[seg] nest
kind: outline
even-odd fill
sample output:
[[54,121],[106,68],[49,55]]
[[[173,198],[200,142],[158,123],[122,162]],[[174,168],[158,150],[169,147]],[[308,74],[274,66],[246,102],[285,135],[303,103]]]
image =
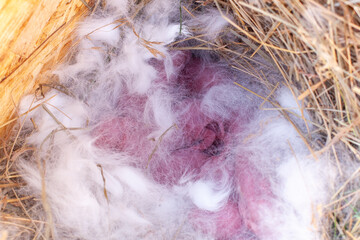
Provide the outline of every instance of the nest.
[[[322,209],[323,221],[321,228],[324,239],[356,239],[360,238],[359,191],[359,168],[354,172],[349,172],[349,166],[356,166],[360,158],[359,147],[360,143],[359,128],[360,120],[359,107],[360,83],[360,5],[355,1],[317,1],[307,0],[303,1],[231,0],[194,1],[193,10],[180,5],[181,14],[193,15],[193,11],[202,11],[208,8],[216,8],[230,24],[229,28],[213,41],[206,40],[200,35],[193,37],[201,43],[195,48],[216,51],[229,61],[234,69],[247,72],[255,76],[273,92],[279,87],[263,77],[262,73],[251,70],[252,57],[258,54],[279,70],[285,80],[284,84],[292,91],[302,109],[306,109],[311,115],[311,121],[303,117],[304,123],[316,125],[316,132],[299,132],[315,159],[322,154],[330,153],[337,166],[339,180],[329,204]],[[77,42],[70,37],[78,20],[91,13],[95,8],[102,5],[106,1],[89,2],[81,1],[46,3],[44,9],[34,6],[29,6],[23,1],[10,1],[7,6],[2,6],[3,11],[7,11],[6,19],[13,24],[14,34],[9,34],[12,30],[4,20],[2,26],[3,48],[0,53],[3,63],[1,67],[0,89],[1,93],[0,145],[0,162],[1,166],[0,189],[1,223],[18,227],[27,232],[33,232],[35,237],[46,228],[46,223],[31,218],[31,212],[42,208],[40,199],[21,195],[21,189],[26,187],[14,164],[18,156],[33,150],[23,147],[24,141],[19,134],[22,124],[16,111],[16,107],[22,95],[34,91],[39,87],[39,83],[49,82],[48,70],[60,62]],[[21,19],[15,16],[20,10],[29,17]],[[7,231],[0,232],[1,239],[7,239]],[[257,96],[269,102],[270,96]],[[29,26],[39,25],[34,35],[34,29]],[[278,109],[287,115],[286,109]],[[312,138],[315,134],[322,139]],[[42,237],[48,238],[46,231]]]

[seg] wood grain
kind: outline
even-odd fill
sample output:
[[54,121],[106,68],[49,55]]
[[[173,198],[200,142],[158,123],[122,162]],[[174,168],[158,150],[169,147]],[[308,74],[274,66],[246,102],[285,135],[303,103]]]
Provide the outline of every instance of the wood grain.
[[89,11],[80,0],[0,0],[0,110],[0,137],[4,132],[8,121],[14,116],[15,110],[22,96],[35,90],[40,82],[46,82],[49,76],[48,71],[62,61],[68,50],[72,45],[76,23]]

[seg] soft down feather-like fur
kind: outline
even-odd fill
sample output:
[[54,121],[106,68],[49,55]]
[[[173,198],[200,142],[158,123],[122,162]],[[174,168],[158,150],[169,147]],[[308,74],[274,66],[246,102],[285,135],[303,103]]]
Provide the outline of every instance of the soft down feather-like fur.
[[[56,239],[229,239],[246,240],[253,239],[300,240],[319,239],[316,207],[327,200],[326,184],[332,171],[324,159],[314,160],[293,126],[277,111],[260,110],[261,99],[237,86],[233,82],[239,82],[257,93],[265,95],[266,91],[260,83],[252,82],[248,74],[232,71],[224,61],[209,57],[208,52],[169,49],[166,45],[191,33],[193,27],[203,29],[207,39],[214,39],[227,24],[216,11],[200,13],[196,19],[182,17],[182,36],[180,32],[179,2],[155,0],[145,6],[135,19],[129,13],[133,7],[128,1],[109,1],[105,10],[100,9],[81,24],[78,33],[81,38],[76,55],[68,64],[59,67],[54,73],[74,96],[53,90],[47,93],[45,99],[33,102],[33,96],[24,97],[20,111],[26,112],[32,104],[43,104],[48,111],[41,107],[29,113],[28,119],[32,118],[39,128],[27,139],[27,143],[39,149],[31,158],[25,157],[17,164],[28,184],[27,191],[40,197],[43,188],[41,171],[43,167],[46,198],[49,209],[46,220],[52,219],[51,227]],[[289,91],[283,88],[276,92],[277,99],[283,107],[298,108]],[[281,81],[280,76],[268,65],[261,70],[275,81]],[[32,122],[27,119],[26,128],[32,128]],[[263,107],[271,107],[267,102]]]

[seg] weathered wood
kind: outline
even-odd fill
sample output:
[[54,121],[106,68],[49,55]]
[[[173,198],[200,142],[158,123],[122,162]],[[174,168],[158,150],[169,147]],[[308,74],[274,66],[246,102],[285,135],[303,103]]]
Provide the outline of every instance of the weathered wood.
[[46,72],[63,59],[67,51],[72,45],[72,36],[77,22],[88,10],[80,0],[0,0],[0,109],[0,134],[2,134],[5,128],[4,126],[9,120],[15,109],[22,95],[26,94],[32,91],[37,87],[38,83],[46,81],[47,76]]

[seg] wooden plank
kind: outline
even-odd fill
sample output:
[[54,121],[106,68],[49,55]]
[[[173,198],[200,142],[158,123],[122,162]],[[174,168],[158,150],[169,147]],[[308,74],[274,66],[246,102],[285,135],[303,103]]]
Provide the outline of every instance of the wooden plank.
[[[63,59],[69,47],[71,47],[73,33],[77,22],[89,11],[80,0],[0,0],[0,110],[0,126],[10,119],[15,107],[19,102],[21,96],[29,93],[35,89],[40,82],[44,82],[48,76],[48,70],[60,63]],[[0,129],[0,134],[4,134],[4,127]]]

